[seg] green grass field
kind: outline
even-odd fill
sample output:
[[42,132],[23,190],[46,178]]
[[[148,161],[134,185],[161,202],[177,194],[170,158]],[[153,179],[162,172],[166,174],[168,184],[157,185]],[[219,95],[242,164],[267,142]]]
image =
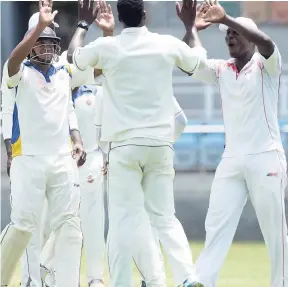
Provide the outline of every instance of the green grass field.
[[[260,243],[234,243],[231,249],[221,273],[218,287],[242,287],[246,286],[253,287],[269,287],[269,277],[270,279],[269,264],[267,254],[264,244]],[[193,252],[194,262],[203,247],[203,243],[192,243],[191,246]],[[87,287],[85,272],[85,261],[83,257],[81,272],[81,287]],[[168,287],[172,287],[175,286],[169,268],[166,263],[166,270]],[[13,279],[13,284],[9,285],[14,287],[19,286],[20,271],[20,267],[19,267]],[[140,277],[135,267],[134,269],[134,277],[135,287],[139,286]],[[109,281],[107,277],[107,271],[106,273],[106,286],[109,286]]]

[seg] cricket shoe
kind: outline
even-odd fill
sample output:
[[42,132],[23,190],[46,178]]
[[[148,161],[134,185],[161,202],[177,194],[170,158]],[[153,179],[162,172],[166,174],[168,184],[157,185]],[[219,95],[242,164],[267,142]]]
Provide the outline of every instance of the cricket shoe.
[[95,280],[91,280],[88,284],[88,287],[105,287],[105,285],[103,281],[104,280],[95,279],[97,280],[93,279]]
[[187,280],[185,280],[182,285],[182,287],[204,287],[204,285],[198,282],[194,281],[195,282],[190,282]]
[[51,270],[42,265],[40,265],[40,272],[41,276],[42,284],[43,287],[56,287],[56,285],[55,272]]

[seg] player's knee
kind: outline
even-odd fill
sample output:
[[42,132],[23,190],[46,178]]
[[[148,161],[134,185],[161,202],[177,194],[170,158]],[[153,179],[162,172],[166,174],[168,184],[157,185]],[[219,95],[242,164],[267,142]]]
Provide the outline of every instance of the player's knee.
[[37,219],[34,213],[30,211],[18,210],[15,213],[13,209],[11,215],[11,221],[12,221],[14,226],[20,230],[26,231],[29,232],[33,232],[35,229],[36,231],[37,223]]

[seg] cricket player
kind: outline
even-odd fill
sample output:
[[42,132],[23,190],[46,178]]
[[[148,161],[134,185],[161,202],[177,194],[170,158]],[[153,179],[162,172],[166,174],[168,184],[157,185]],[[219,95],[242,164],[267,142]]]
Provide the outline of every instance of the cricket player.
[[4,78],[3,80],[3,75],[7,73],[7,62],[6,62],[3,67],[1,86],[1,92],[2,104],[1,102],[2,110],[2,133],[5,145],[7,157],[7,173],[9,177],[10,175],[10,170],[12,158],[11,136],[12,136],[13,114],[14,106],[15,102],[14,99],[16,94],[16,90],[15,88],[9,89],[5,83]]
[[[97,144],[97,133],[98,127],[94,125],[95,112],[101,108],[96,106],[100,105],[102,96],[102,90],[101,86],[88,84],[74,89],[73,98],[74,105],[79,127],[85,150],[87,154],[85,165],[79,168],[80,186],[81,194],[80,215],[86,263],[88,287],[100,287],[104,286],[104,268],[103,261],[105,245],[104,232],[104,214],[103,183],[103,176],[102,172],[103,162],[103,158],[102,153]],[[49,287],[53,279],[53,273],[55,250],[55,244],[54,235],[52,234],[42,252],[41,257],[41,267],[42,279]],[[101,85],[101,76],[94,80]],[[50,224],[47,221],[45,225]]]
[[[80,221],[78,215],[78,206],[71,204],[71,200],[74,183],[71,152],[72,148],[69,136],[69,127],[74,146],[73,156],[78,158],[78,165],[82,165],[86,161],[71,98],[69,69],[63,66],[56,69],[51,63],[53,58],[59,54],[59,39],[53,30],[47,27],[51,24],[57,12],[52,12],[52,1],[39,1],[39,22],[35,28],[28,32],[23,40],[13,51],[9,58],[7,65],[7,73],[4,77],[8,88],[17,88],[16,103],[14,110],[14,121],[11,141],[13,158],[10,171],[12,204],[11,222],[4,230],[1,235],[1,257],[2,261],[1,276],[1,286],[7,286],[13,274],[15,268],[34,231],[38,226],[45,197],[47,198],[52,214],[51,224],[57,236],[56,254],[58,258],[56,272],[58,286],[78,286],[82,237],[80,227]],[[29,60],[23,64],[23,62],[28,55]]]
[[95,111],[95,105],[99,100],[95,98],[101,97],[102,89],[100,86],[92,85],[83,85],[73,95],[73,100],[81,134],[85,150],[87,152],[86,163],[79,169],[81,196],[80,214],[83,237],[86,262],[88,287],[104,287],[104,268],[103,263],[105,246],[104,231],[104,218],[103,179],[102,169],[103,165],[103,158],[102,153],[96,142],[96,126],[94,125]]
[[[137,266],[144,278],[148,287],[157,286],[166,286],[165,276],[157,246],[154,240],[149,217],[145,209],[145,202],[149,197],[158,196],[166,196],[166,192],[173,182],[174,175],[173,162],[173,144],[174,122],[172,76],[173,69],[176,65],[187,71],[193,72],[200,68],[206,59],[206,51],[202,48],[197,36],[197,31],[193,28],[196,12],[196,2],[185,0],[182,12],[186,19],[187,33],[191,34],[194,40],[195,48],[191,49],[183,42],[171,36],[154,34],[149,32],[145,25],[145,17],[144,4],[142,0],[121,0],[117,2],[118,17],[124,27],[122,33],[115,37],[102,37],[84,47],[77,48],[73,55],[73,62],[81,71],[90,66],[102,70],[106,79],[103,88],[103,111],[101,140],[110,143],[108,158],[108,168],[109,230],[107,246],[108,252],[108,260],[111,286],[126,287],[131,285],[133,257],[137,257]],[[105,12],[100,14],[96,21],[101,30],[113,31],[114,23],[111,7],[109,5]],[[72,40],[67,52],[74,49],[76,43]],[[193,281],[190,287],[203,285]],[[100,5],[106,4],[103,0]]]
[[[40,285],[40,276],[44,285],[51,286],[55,285],[55,246],[55,234],[51,229],[50,222],[51,212],[45,201],[41,222],[43,223],[39,226],[39,230],[35,230],[31,241],[22,258],[22,285],[26,285],[28,281],[31,284]],[[71,71],[71,90],[84,84],[95,84],[95,76],[99,82],[98,72],[90,67],[83,71],[75,69],[74,65],[67,63],[67,51],[64,51],[57,62],[53,63],[56,66],[68,65]],[[79,13],[90,25],[94,20],[94,16],[97,12],[97,10],[93,8],[93,1],[88,2],[86,0],[79,8]],[[39,16],[39,12],[33,14],[29,20],[29,29],[36,26],[38,24]],[[96,284],[98,276],[94,265],[94,273],[93,282]],[[76,165],[74,164],[75,178],[79,179]],[[75,194],[75,200],[72,200],[74,205],[78,203],[77,193],[72,193]],[[40,251],[41,249],[41,270],[39,270],[40,258]],[[59,25],[53,21],[53,26],[59,28]],[[98,257],[90,261],[94,262],[99,259]],[[76,184],[74,188],[78,188],[78,184]],[[98,250],[98,244],[94,249]],[[101,231],[100,233],[100,242],[101,240]],[[92,255],[88,258],[92,258],[93,254]],[[92,228],[93,231],[96,228]]]
[[200,279],[206,287],[216,287],[218,276],[234,237],[241,214],[249,196],[254,207],[265,242],[267,246],[271,265],[271,287],[288,287],[288,252],[287,229],[284,206],[284,193],[287,182],[286,169],[286,161],[281,139],[277,115],[278,111],[278,96],[282,63],[280,53],[276,45],[268,36],[258,29],[257,25],[249,18],[240,17],[235,19],[226,14],[224,10],[217,2],[210,1],[198,11],[196,25],[199,30],[207,27],[214,23],[220,23],[219,29],[224,33],[231,60],[208,60],[204,70],[193,73],[195,78],[217,85],[221,93],[222,107],[226,138],[226,144],[224,154],[216,172],[211,191],[209,207],[205,223],[206,233],[205,247],[197,262],[196,268]]
[[[166,255],[173,275],[176,286],[188,286],[197,279],[194,266],[193,266],[191,250],[186,236],[181,223],[175,216],[174,196],[173,189],[173,181],[170,186],[166,191],[166,196],[158,196],[160,197],[152,196],[153,200],[146,200],[145,205],[147,211],[149,215],[153,230],[155,241],[159,247],[159,251],[162,257],[160,245],[161,244]],[[174,137],[174,143],[180,137],[187,124],[187,119],[184,112],[175,98],[174,99],[174,112],[175,116]],[[147,286],[143,279],[141,286],[143,287]]]

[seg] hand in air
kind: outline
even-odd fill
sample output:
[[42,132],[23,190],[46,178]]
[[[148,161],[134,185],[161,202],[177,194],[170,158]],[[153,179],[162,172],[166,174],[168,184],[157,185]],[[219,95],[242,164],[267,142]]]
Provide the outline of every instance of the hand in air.
[[206,6],[207,6],[207,10],[203,16],[203,18],[206,22],[215,23],[222,23],[226,16],[226,13],[224,9],[218,2],[218,0],[205,0]]
[[98,12],[97,17],[95,20],[96,25],[104,32],[113,32],[115,24],[114,16],[113,15],[111,5],[107,5],[105,1],[103,0],[99,0],[97,4],[97,6]]
[[96,6],[94,0],[78,0],[78,19],[79,21],[83,20],[87,22],[90,25],[94,22],[97,16],[97,4]]
[[209,7],[205,4],[199,4],[197,5],[196,14],[195,25],[198,31],[203,30],[210,26],[212,23],[204,19],[205,13],[207,12],[208,8]]
[[195,0],[183,0],[182,5],[178,2],[176,2],[176,12],[178,16],[183,23],[186,28],[186,30],[191,29],[192,29],[195,23],[196,15],[197,1]]
[[56,10],[53,12],[52,13],[53,0],[43,0],[45,1],[39,0],[39,25],[44,29],[52,23],[58,11]]

